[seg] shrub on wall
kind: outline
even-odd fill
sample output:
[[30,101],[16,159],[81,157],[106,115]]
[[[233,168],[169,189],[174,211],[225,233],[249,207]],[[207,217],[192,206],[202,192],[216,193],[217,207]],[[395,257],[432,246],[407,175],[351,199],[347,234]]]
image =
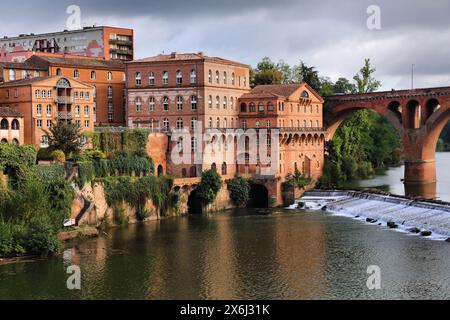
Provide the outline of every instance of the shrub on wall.
[[203,204],[207,205],[213,203],[222,187],[222,180],[220,175],[214,170],[205,171],[202,175],[202,179],[198,186],[198,194]]
[[95,175],[95,170],[94,165],[92,161],[86,161],[82,162],[77,162],[79,172],[78,179],[78,186],[83,187],[86,183],[90,182],[94,179]]
[[230,191],[230,196],[233,202],[237,207],[241,207],[246,206],[249,200],[250,196],[250,191],[251,187],[249,182],[245,179],[239,176],[227,182],[228,186],[228,190]]
[[50,181],[57,179],[64,178],[65,176],[65,172],[64,165],[58,164],[54,164],[52,165],[38,165],[34,167],[34,171],[36,178],[43,182]]

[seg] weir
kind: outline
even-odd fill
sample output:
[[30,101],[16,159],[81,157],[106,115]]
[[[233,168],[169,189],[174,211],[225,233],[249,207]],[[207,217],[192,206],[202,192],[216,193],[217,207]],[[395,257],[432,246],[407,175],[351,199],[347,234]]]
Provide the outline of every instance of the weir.
[[363,220],[370,219],[370,221],[385,225],[389,222],[393,222],[397,225],[399,229],[407,231],[413,228],[417,228],[423,231],[431,231],[437,238],[442,237],[446,238],[450,236],[450,203],[438,203],[421,201],[417,201],[400,197],[352,191],[312,191],[305,194],[297,203],[303,203],[305,208],[314,209],[326,209],[328,212]]

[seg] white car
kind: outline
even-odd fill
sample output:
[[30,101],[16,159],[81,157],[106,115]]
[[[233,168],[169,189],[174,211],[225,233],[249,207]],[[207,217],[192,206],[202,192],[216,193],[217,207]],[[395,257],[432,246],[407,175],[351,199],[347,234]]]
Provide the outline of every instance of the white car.
[[63,224],[65,228],[75,226],[76,224],[76,220],[74,219],[66,219]]

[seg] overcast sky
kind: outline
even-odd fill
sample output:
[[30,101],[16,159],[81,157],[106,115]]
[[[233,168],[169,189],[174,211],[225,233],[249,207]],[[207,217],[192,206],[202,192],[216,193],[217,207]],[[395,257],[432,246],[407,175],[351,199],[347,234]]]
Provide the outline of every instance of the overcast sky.
[[[135,32],[136,59],[167,52],[203,52],[208,55],[227,58],[254,65],[265,55],[276,61],[281,59],[290,64],[295,64],[302,60],[318,69],[321,75],[336,79],[341,76],[351,78],[360,68],[365,57],[370,58],[377,70],[376,77],[383,82],[383,89],[411,88],[411,65],[415,65],[415,87],[450,86],[450,0],[383,0],[379,1],[353,0],[340,1],[332,0],[271,0],[127,0],[78,0],[70,1],[42,0],[38,1],[24,0],[2,3],[1,25],[0,34],[14,36],[22,33],[59,31],[65,29],[67,17],[66,10],[69,5],[75,4],[81,7],[83,25],[107,25],[133,28]],[[367,8],[371,5],[378,5],[381,10],[381,30],[369,30],[367,26]]]

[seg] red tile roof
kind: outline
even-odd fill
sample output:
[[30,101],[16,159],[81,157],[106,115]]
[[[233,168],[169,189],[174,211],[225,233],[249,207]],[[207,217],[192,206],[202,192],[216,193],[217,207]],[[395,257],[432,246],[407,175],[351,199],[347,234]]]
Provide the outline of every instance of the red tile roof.
[[0,106],[0,117],[9,117],[22,118],[23,116],[18,110],[14,109],[13,109],[9,107]]

